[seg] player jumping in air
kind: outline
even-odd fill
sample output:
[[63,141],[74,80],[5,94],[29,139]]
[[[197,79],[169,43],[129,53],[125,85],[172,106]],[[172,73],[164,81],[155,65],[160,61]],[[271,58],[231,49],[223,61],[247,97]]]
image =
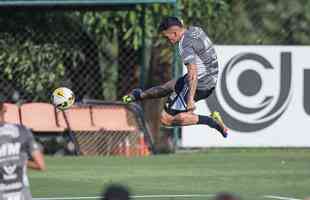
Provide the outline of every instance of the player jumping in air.
[[0,101],[0,200],[31,200],[32,198],[29,187],[29,183],[27,175],[27,167],[37,170],[45,170],[44,156],[39,145],[35,141],[33,136],[31,132],[23,126],[4,122],[4,115],[6,111],[6,106]]
[[169,96],[168,100],[165,105],[164,110],[161,115],[161,122],[165,125],[169,126],[173,125],[180,126],[202,124],[207,125],[219,131],[223,137],[227,137],[227,129],[224,125],[223,120],[218,112],[212,112],[210,117],[208,116],[194,114],[195,106],[195,102],[206,98],[212,94],[216,86],[218,74],[218,63],[216,53],[210,40],[204,31],[198,27],[193,27],[185,28],[180,20],[175,17],[167,17],[160,23],[159,30],[166,39],[172,44],[178,44],[178,49],[183,63],[187,69],[187,74],[186,74],[178,79],[169,81],[165,84],[153,87],[144,91],[140,89],[135,89],[129,94],[123,97],[123,101],[126,103],[142,100]]

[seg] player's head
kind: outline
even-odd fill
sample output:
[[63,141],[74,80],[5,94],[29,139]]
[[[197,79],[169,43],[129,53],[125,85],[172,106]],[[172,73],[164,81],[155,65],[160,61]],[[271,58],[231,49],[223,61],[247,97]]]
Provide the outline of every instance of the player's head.
[[118,184],[110,184],[105,190],[102,195],[102,200],[130,200],[130,194],[129,189],[122,185]]
[[182,22],[176,17],[167,17],[161,21],[159,28],[159,32],[162,33],[164,37],[168,39],[170,43],[174,44],[178,42],[181,38],[184,32],[184,27]]
[[215,196],[214,200],[240,200],[240,198],[230,193],[222,192],[223,193],[219,193]]

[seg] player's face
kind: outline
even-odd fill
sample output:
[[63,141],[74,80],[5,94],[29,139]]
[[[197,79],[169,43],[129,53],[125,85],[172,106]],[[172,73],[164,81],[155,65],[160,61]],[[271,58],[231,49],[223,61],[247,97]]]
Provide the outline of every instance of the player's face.
[[172,44],[175,44],[177,41],[176,37],[176,33],[172,32],[169,32],[163,31],[163,34],[166,39]]
[[177,30],[170,28],[162,32],[163,36],[172,44],[173,44],[177,43],[179,39],[179,35]]

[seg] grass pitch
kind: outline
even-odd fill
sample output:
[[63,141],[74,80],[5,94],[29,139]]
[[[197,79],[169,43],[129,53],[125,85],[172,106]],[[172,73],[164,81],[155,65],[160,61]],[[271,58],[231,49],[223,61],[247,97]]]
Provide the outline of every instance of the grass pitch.
[[[129,186],[133,195],[156,195],[203,194],[210,195],[215,194],[221,191],[227,191],[238,195],[245,199],[255,200],[264,199],[263,195],[270,195],[284,197],[289,197],[300,199],[310,195],[310,149],[211,149],[206,152],[190,153],[184,153],[143,157],[126,158],[122,157],[47,157],[46,159],[48,170],[44,173],[29,171],[29,175],[32,193],[34,198],[45,197],[55,198],[56,197],[83,197],[87,196],[91,197],[98,196],[104,187],[110,183],[122,183]],[[146,197],[141,199],[183,199],[201,200],[212,199],[208,196],[202,197],[192,197],[153,197],[155,198]]]

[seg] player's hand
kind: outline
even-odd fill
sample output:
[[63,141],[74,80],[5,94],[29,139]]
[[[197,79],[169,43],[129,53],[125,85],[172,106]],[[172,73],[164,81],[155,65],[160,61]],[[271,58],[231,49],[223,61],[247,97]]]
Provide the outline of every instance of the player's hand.
[[127,104],[131,103],[138,100],[141,100],[141,96],[142,90],[138,88],[137,89],[133,89],[130,94],[126,95],[122,97],[122,101]]
[[195,102],[193,101],[189,101],[187,104],[187,110],[192,112],[196,109]]

